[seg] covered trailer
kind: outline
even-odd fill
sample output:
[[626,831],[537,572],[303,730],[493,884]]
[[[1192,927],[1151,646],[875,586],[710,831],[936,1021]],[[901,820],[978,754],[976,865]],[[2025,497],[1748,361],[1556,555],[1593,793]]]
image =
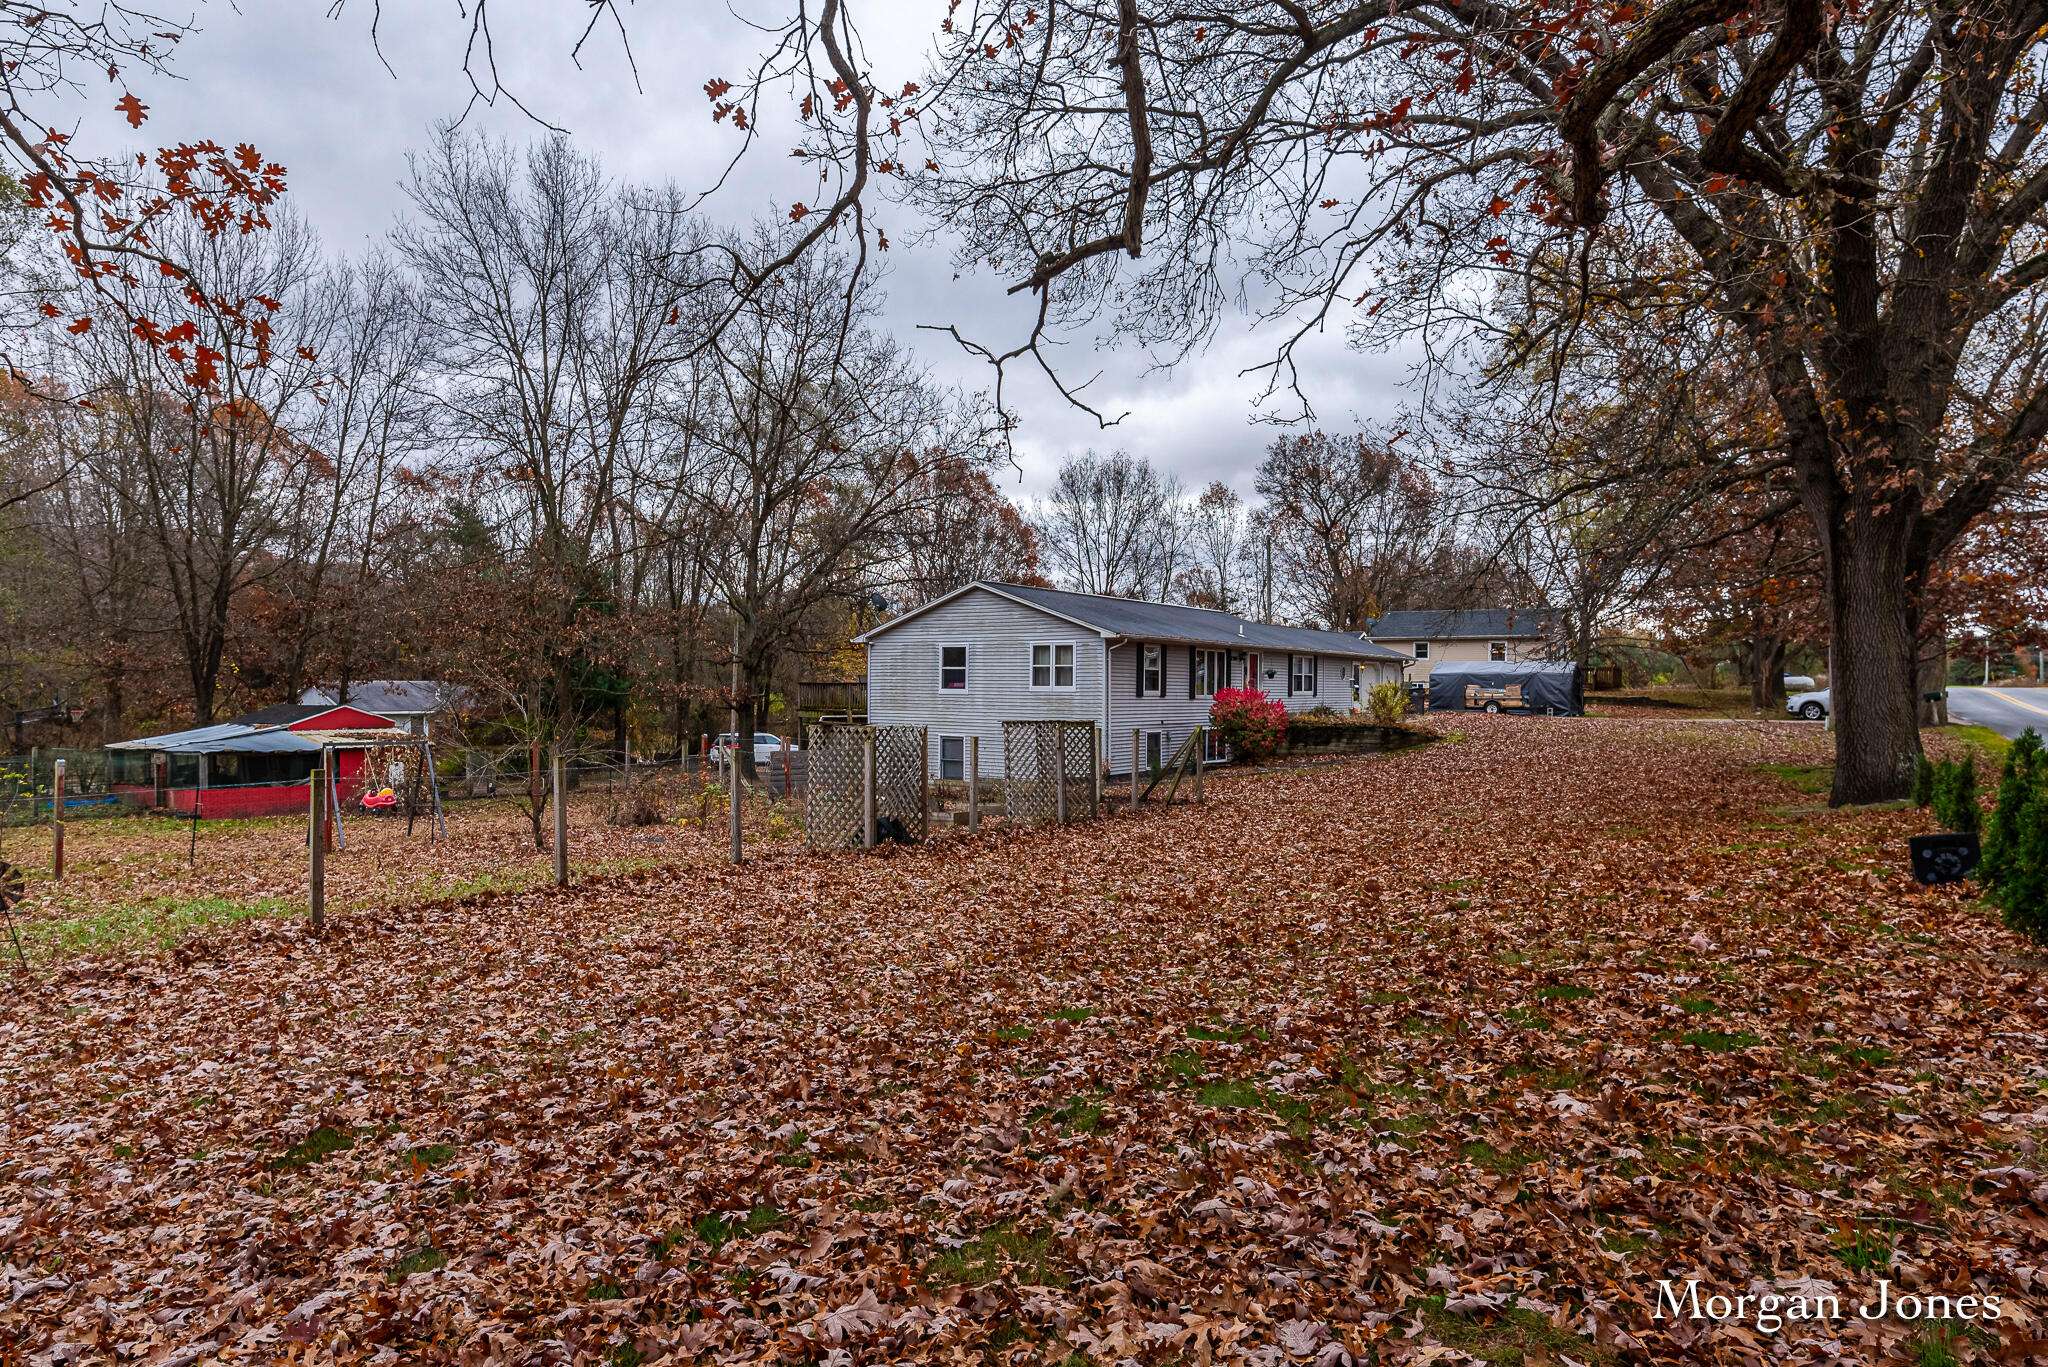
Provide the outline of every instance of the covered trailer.
[[1577,663],[1495,661],[1482,663],[1446,663],[1437,665],[1429,677],[1429,710],[1481,710],[1491,712],[1525,712],[1553,715],[1579,715],[1585,710],[1583,672]]

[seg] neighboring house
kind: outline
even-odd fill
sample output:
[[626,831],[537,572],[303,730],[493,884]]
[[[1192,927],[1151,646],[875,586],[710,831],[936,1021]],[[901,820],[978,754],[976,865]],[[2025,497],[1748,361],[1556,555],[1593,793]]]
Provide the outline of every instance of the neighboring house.
[[985,581],[951,592],[855,638],[868,649],[868,717],[871,724],[927,726],[931,771],[938,778],[964,777],[968,737],[980,737],[980,772],[995,777],[1004,773],[1003,722],[1067,719],[1103,725],[1109,769],[1127,775],[1132,767],[1132,728],[1142,731],[1140,764],[1166,761],[1198,725],[1206,725],[1214,693],[1223,687],[1244,687],[1248,678],[1294,713],[1325,706],[1344,713],[1355,707],[1361,687],[1399,679],[1404,657],[1352,634],[1261,623],[1220,611]]
[[1426,681],[1437,662],[1537,662],[1552,659],[1559,614],[1549,607],[1457,610],[1426,609],[1390,612],[1368,622],[1365,634],[1373,643],[1395,649],[1407,663],[1406,677],[1414,682]]
[[337,705],[343,702],[389,718],[412,734],[426,734],[435,714],[461,706],[463,691],[435,681],[423,680],[367,680],[348,684],[344,700],[340,687],[330,684],[315,685],[304,690],[297,701],[303,705]]
[[114,743],[105,747],[114,757],[111,789],[136,802],[209,818],[295,814],[308,809],[310,775],[326,751],[333,750],[337,796],[346,802],[363,787],[365,753],[381,745],[411,742],[411,736],[390,717],[353,706],[279,704],[254,711],[228,722]]

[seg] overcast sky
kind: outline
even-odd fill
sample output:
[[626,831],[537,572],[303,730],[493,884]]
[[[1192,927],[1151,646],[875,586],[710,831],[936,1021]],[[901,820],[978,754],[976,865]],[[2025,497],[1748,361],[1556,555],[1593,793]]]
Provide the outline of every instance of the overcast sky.
[[[289,168],[291,201],[335,252],[355,252],[384,235],[403,210],[407,153],[425,143],[434,122],[462,114],[469,96],[461,65],[469,28],[454,0],[386,4],[380,43],[388,72],[372,44],[370,0],[349,0],[339,18],[328,18],[328,0],[256,0],[238,12],[217,0],[196,10],[200,27],[175,56],[176,82],[138,73],[132,88],[152,109],[141,135],[132,135],[110,110],[119,89],[98,89],[92,110],[74,110],[92,147],[118,146],[142,135],[153,145],[198,138],[252,143]],[[587,8],[561,0],[490,0],[503,84],[538,116],[560,126],[623,180],[674,181],[693,192],[712,184],[732,151],[732,134],[709,121],[702,85],[713,76],[739,77],[760,45],[761,33],[719,4],[648,6],[626,11],[639,89],[616,34],[593,35],[577,68],[569,53]],[[1252,422],[1259,379],[1238,372],[1270,357],[1275,338],[1238,321],[1170,374],[1149,373],[1144,357],[1079,345],[1068,350],[1073,375],[1105,371],[1090,395],[1104,412],[1130,415],[1108,432],[1028,376],[1006,393],[1024,422],[1017,443],[1024,470],[1004,480],[1013,497],[1034,494],[1068,451],[1122,446],[1148,457],[1192,486],[1219,478],[1248,493],[1252,469],[1273,428]],[[888,324],[940,377],[979,389],[989,385],[989,373],[943,336],[914,331],[920,323],[956,323],[968,334],[1007,346],[1026,334],[1026,305],[988,276],[956,277],[946,243],[919,241],[901,210],[889,212]],[[1300,353],[1306,388],[1326,429],[1393,422],[1409,373],[1400,357],[1352,351],[1336,333],[1316,339]],[[816,183],[781,152],[794,140],[788,127],[769,126],[748,162],[704,209],[716,221],[738,225],[758,217],[783,218],[792,202],[815,197]],[[919,57],[944,0],[883,0],[862,12],[876,83],[890,87],[922,75]],[[471,125],[522,142],[545,134],[541,127],[503,101],[470,114]]]

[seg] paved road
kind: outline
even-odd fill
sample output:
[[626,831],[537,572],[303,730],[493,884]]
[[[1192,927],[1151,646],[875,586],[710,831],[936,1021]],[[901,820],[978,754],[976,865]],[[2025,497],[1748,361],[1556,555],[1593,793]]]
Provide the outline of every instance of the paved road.
[[2009,738],[2016,738],[2029,727],[2048,737],[2048,688],[1949,687],[1947,700],[1950,716],[1955,721],[1986,726]]

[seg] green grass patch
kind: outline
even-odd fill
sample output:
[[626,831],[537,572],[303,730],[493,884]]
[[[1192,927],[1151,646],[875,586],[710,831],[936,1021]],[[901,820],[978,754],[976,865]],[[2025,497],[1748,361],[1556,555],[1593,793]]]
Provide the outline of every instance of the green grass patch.
[[1071,1134],[1093,1134],[1101,1129],[1105,1112],[1096,1098],[1077,1094],[1056,1106],[1041,1108],[1031,1113],[1027,1119],[1032,1123],[1048,1119],[1059,1125],[1064,1132]]
[[1476,1360],[1499,1367],[1536,1367],[1568,1356],[1579,1362],[1604,1367],[1616,1360],[1612,1354],[1585,1338],[1554,1326],[1545,1316],[1529,1310],[1508,1308],[1489,1321],[1446,1311],[1444,1296],[1428,1296],[1422,1304],[1425,1329],[1441,1343]]
[[1836,1255],[1844,1265],[1854,1272],[1866,1274],[1882,1271],[1890,1266],[1893,1253],[1891,1230],[1883,1223],[1861,1225],[1838,1234],[1834,1242]]
[[409,1153],[408,1157],[418,1168],[427,1169],[439,1166],[453,1158],[457,1149],[452,1145],[444,1144],[432,1144],[414,1148]]
[[332,1155],[352,1148],[356,1138],[351,1132],[323,1124],[295,1144],[270,1165],[277,1171],[294,1171],[316,1165]]
[[1946,730],[1965,744],[1981,752],[1982,756],[1990,761],[1993,768],[2002,767],[2007,752],[2012,744],[2011,740],[1988,727],[1969,724],[1951,724]]
[[1679,997],[1677,1004],[1681,1010],[1688,1014],[1699,1015],[1710,1014],[1717,1010],[1717,1004],[1708,997],[1687,995]]
[[1534,1156],[1518,1150],[1502,1150],[1487,1142],[1474,1140],[1463,1144],[1460,1151],[1467,1161],[1484,1171],[1500,1176],[1513,1175],[1534,1161]]
[[[758,1204],[737,1219],[730,1219],[716,1211],[697,1216],[690,1231],[706,1244],[713,1256],[717,1255],[726,1244],[736,1239],[756,1236],[774,1228],[782,1222],[782,1212],[772,1204]],[[672,1232],[657,1243],[656,1257],[664,1256],[681,1242],[680,1232]]]
[[1096,1008],[1080,1006],[1059,1009],[1049,1013],[1049,1019],[1073,1023],[1081,1023],[1101,1013]]
[[1226,1022],[1199,1023],[1189,1026],[1186,1033],[1189,1039],[1206,1042],[1221,1042],[1235,1044],[1248,1037],[1264,1039],[1269,1037],[1264,1029]]
[[1198,1080],[1205,1072],[1204,1060],[1199,1052],[1191,1050],[1181,1050],[1168,1055],[1161,1061],[1169,1074],[1181,1082],[1191,1084]]
[[1034,1027],[1023,1024],[1013,1024],[997,1027],[993,1032],[996,1039],[1003,1042],[1019,1042],[1030,1039],[1035,1033]]
[[448,1260],[446,1254],[429,1244],[420,1247],[402,1257],[390,1270],[387,1278],[393,1283],[398,1283],[415,1274],[435,1270],[445,1266]]
[[1702,1029],[1686,1032],[1680,1037],[1684,1043],[1711,1053],[1729,1053],[1748,1048],[1761,1043],[1760,1037],[1748,1032],[1729,1032]]
[[252,919],[283,917],[297,910],[279,898],[234,899],[221,897],[170,898],[166,897],[112,907],[84,917],[30,922],[22,927],[23,940],[52,954],[66,954],[169,949],[190,935],[214,927]]
[[1071,1278],[1056,1265],[1056,1247],[1050,1233],[1029,1236],[1007,1222],[990,1228],[959,1247],[941,1252],[927,1267],[927,1277],[937,1284],[980,1286],[1008,1277],[1020,1285],[1067,1286]]
[[1802,792],[1816,795],[1830,792],[1833,784],[1833,765],[1803,765],[1783,763],[1765,763],[1757,766],[1761,771]]

